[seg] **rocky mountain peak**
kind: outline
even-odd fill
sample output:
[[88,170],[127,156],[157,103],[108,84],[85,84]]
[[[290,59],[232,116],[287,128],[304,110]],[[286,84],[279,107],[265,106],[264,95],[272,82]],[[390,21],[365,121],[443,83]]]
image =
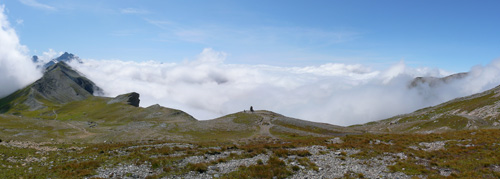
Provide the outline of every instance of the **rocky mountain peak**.
[[63,54],[55,59],[54,60],[58,62],[62,62],[60,61],[66,62],[70,61],[74,59],[79,60],[79,57],[78,57],[73,54],[66,52],[63,53]]
[[69,102],[77,100],[82,100],[88,97],[93,95],[102,93],[102,90],[98,87],[91,81],[74,70],[68,65],[63,61],[61,61],[49,67],[44,74],[42,78],[36,81],[31,87],[46,98],[55,101],[63,103]]
[[[81,59],[77,56],[71,53],[65,52],[62,55],[54,59],[53,59],[47,63],[42,66],[46,69],[54,65],[59,62],[64,62],[68,63],[73,61],[75,60],[79,63],[83,63]],[[38,62],[38,57],[36,56],[33,56],[32,60],[36,63],[34,60],[35,60],[35,57]]]

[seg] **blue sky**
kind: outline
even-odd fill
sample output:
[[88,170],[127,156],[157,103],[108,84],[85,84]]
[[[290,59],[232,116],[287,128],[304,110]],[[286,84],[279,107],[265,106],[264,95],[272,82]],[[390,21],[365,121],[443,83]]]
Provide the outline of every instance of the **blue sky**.
[[83,1],[69,0],[1,0],[0,4],[5,4],[6,14],[19,36],[22,44],[27,46],[32,54],[39,54],[50,49],[72,52],[83,58],[140,61],[152,60],[164,62],[177,62],[194,57],[205,48],[210,48],[227,53],[226,63],[241,64],[263,64],[281,66],[297,66],[318,65],[328,63],[362,64],[377,68],[383,68],[403,60],[410,66],[439,68],[455,72],[468,71],[474,65],[484,65],[495,59],[500,58],[500,1],[336,1],[332,0],[324,1],[257,0],[247,1],[141,1],[123,0],[107,1],[87,0]]

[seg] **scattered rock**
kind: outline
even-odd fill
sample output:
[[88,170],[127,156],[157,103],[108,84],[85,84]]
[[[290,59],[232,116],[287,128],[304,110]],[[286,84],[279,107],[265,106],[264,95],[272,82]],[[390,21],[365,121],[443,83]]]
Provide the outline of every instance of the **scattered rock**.
[[102,167],[97,169],[98,174],[91,177],[92,178],[145,178],[147,177],[155,174],[160,172],[162,171],[151,169],[149,162],[144,164],[139,165],[129,164],[118,164],[117,166],[111,167]]
[[35,150],[47,152],[50,151],[57,151],[58,149],[54,147],[44,146],[42,146],[49,143],[37,143],[28,141],[24,142],[20,141],[10,141],[8,142],[4,142],[0,143],[0,145],[6,146],[8,147],[27,148],[35,149]]
[[422,142],[418,144],[421,146],[426,148],[422,149],[425,151],[432,151],[441,150],[445,148],[446,141],[437,141],[435,142]]
[[[387,166],[392,165],[398,159],[388,154],[384,154],[384,155],[365,160],[343,156],[340,156],[341,151],[336,151],[337,152],[332,152],[322,155],[314,155],[309,157],[309,160],[316,164],[319,170],[301,170],[289,178],[295,179],[310,178],[341,178],[350,173],[362,174],[366,178],[409,178],[413,177],[400,172],[396,172],[394,173],[388,172]],[[347,154],[347,156],[360,152],[357,150],[341,150]]]
[[97,126],[97,123],[93,121],[87,121],[87,125],[89,128],[93,128]]

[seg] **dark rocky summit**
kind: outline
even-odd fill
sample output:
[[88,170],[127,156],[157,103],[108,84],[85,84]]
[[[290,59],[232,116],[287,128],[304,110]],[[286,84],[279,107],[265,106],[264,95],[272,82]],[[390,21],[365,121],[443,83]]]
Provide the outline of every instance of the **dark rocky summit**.
[[131,92],[126,94],[120,95],[110,100],[107,104],[119,103],[123,103],[131,105],[137,107],[139,107],[139,103],[140,101],[139,96],[140,96],[139,94],[135,92]]

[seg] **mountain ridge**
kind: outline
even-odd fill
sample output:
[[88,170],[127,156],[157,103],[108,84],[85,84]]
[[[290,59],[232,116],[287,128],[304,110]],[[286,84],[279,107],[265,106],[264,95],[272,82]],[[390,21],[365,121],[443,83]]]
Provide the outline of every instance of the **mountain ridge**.
[[395,132],[410,132],[427,133],[440,132],[489,128],[500,128],[500,85],[489,90],[471,95],[454,99],[437,105],[421,109],[411,113],[399,115],[387,119],[370,122],[365,124],[350,126],[351,128],[359,130],[365,130],[368,132],[382,133]]

